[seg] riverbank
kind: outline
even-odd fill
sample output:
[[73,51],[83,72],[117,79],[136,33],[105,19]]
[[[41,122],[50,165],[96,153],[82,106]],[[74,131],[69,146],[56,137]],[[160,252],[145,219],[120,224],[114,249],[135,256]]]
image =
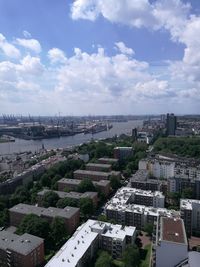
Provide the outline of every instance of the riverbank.
[[88,142],[92,140],[98,140],[112,137],[116,135],[125,134],[131,134],[132,129],[136,127],[141,127],[144,121],[140,120],[131,120],[133,121],[124,122],[120,122],[112,123],[113,127],[110,130],[101,132],[94,134],[90,134],[92,133],[85,134],[81,133],[74,136],[61,137],[57,138],[46,139],[38,140],[24,140],[16,138],[15,142],[3,143],[0,144],[0,155],[4,155],[23,152],[27,151],[31,151],[33,152],[38,151],[43,147],[47,149],[67,148],[68,147],[80,145],[80,144]]

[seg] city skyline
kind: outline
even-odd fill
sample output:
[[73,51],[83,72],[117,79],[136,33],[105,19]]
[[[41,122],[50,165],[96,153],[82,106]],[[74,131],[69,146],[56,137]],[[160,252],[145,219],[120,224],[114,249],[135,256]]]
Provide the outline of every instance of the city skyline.
[[66,1],[40,0],[30,1],[20,0],[14,1],[0,1],[0,113],[14,114],[51,115],[57,114],[72,115],[156,114],[171,112],[182,114],[199,114],[200,84],[200,43],[199,39],[200,31],[200,4],[193,0],[134,0],[130,1],[116,0],[84,0]]

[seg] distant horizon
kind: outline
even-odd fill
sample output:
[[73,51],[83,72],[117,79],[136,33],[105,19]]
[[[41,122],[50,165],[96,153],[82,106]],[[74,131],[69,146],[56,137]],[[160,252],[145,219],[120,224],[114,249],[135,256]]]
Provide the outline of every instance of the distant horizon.
[[[106,114],[99,114],[81,115],[59,115],[55,114],[49,115],[43,115],[39,114],[37,115],[31,114],[25,115],[27,114],[4,114],[5,116],[10,117],[20,118],[21,117],[25,118],[38,117],[36,118],[43,117],[53,117],[57,118],[68,117],[132,117],[130,116],[134,117],[134,116],[138,117],[143,116],[141,117],[148,116],[158,116],[170,114],[174,114],[176,116],[200,116],[200,112],[199,114],[186,113],[188,114],[181,113],[177,114],[172,112],[168,112],[168,113],[148,114],[149,113],[143,114]],[[3,117],[1,114],[0,117],[1,118],[3,119]]]

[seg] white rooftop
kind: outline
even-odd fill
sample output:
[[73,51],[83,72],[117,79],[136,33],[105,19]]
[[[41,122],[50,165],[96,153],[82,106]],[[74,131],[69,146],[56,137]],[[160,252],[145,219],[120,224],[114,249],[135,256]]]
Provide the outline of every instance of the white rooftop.
[[123,227],[120,225],[115,225],[108,223],[93,220],[89,220],[78,228],[74,234],[63,246],[57,253],[44,267],[75,267],[76,265],[85,253],[90,246],[93,241],[100,235],[108,236],[119,239],[123,240],[126,236],[133,236],[136,230],[136,227]]
[[200,206],[200,200],[192,199],[181,199],[180,202],[180,207],[181,209],[185,209],[190,210],[188,209],[192,210],[193,203],[194,204],[199,204]]

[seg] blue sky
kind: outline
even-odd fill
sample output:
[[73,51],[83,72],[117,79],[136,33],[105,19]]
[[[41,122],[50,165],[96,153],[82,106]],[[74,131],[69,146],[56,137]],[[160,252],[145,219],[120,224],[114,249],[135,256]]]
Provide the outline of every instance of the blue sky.
[[147,114],[173,112],[181,114],[190,113],[199,113],[200,85],[200,26],[200,1],[162,0],[68,0],[5,0],[0,0],[0,113],[53,115],[60,113],[64,115],[113,114]]

